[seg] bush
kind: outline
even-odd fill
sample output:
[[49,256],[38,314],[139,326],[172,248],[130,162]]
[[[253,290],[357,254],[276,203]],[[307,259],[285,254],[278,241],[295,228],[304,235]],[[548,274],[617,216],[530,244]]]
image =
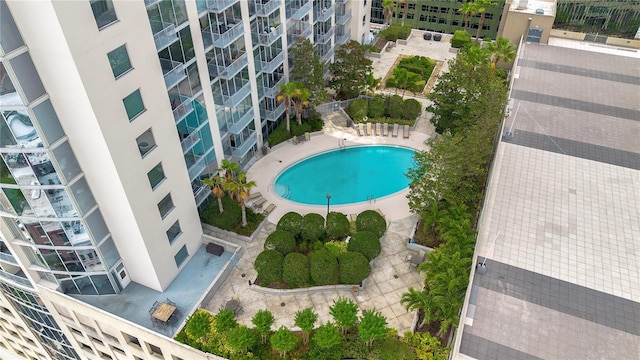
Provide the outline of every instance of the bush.
[[371,119],[383,117],[385,112],[385,98],[380,95],[376,95],[370,99],[369,99],[367,116]]
[[331,254],[337,258],[343,253],[347,251],[347,243],[343,241],[330,241],[326,243],[325,242],[324,246]]
[[303,240],[312,242],[318,240],[322,240],[325,232],[324,225],[325,220],[321,215],[314,213],[309,213],[303,217],[301,232],[301,236]]
[[294,237],[298,237],[300,234],[302,223],[303,216],[295,212],[288,212],[282,216],[278,222],[277,227],[278,230],[282,230],[291,233]]
[[254,266],[258,274],[258,280],[262,285],[266,286],[273,283],[279,282],[282,278],[283,255],[279,252],[275,250],[263,250],[256,258],[254,262]]
[[380,31],[380,35],[384,37],[387,41],[395,41],[398,39],[407,39],[411,32],[411,26],[407,24],[403,26],[399,25],[392,25],[384,30]]
[[324,125],[324,121],[319,117],[309,118],[303,121],[307,123],[311,126],[311,131],[313,131],[313,132],[322,130]]
[[372,210],[365,210],[357,216],[356,221],[356,231],[367,231],[371,232],[379,238],[385,233],[386,229],[386,222],[382,215]]
[[381,251],[381,246],[379,238],[374,234],[368,231],[361,231],[353,234],[347,246],[347,250],[353,252],[359,252],[363,254],[370,261],[379,255]]
[[342,213],[336,212],[331,212],[327,215],[326,224],[326,234],[328,239],[341,239],[345,237],[349,234],[350,229],[350,225],[346,215]]
[[471,43],[471,34],[462,30],[456,30],[451,40],[451,47],[456,48],[462,48],[467,45]]
[[367,117],[367,101],[364,99],[356,99],[350,103],[345,112],[356,122],[361,122],[366,115]]
[[275,250],[279,252],[284,256],[295,251],[296,243],[295,237],[290,233],[286,231],[282,230],[276,230],[270,234],[265,241],[264,246],[264,250]]
[[401,96],[397,95],[393,95],[387,99],[387,116],[391,117],[392,118],[402,118],[403,112],[403,104],[404,102]]
[[340,268],[340,283],[345,284],[360,284],[371,272],[371,267],[366,257],[358,252],[347,251],[347,252],[341,255],[338,260]]
[[387,79],[385,82],[385,87],[390,88],[394,88],[398,87],[396,80],[394,76],[392,76],[388,78]]
[[278,144],[286,141],[291,137],[290,133],[286,130],[286,124],[282,123],[275,129],[269,134],[268,139],[269,146],[272,147]]
[[311,132],[312,130],[311,124],[304,122],[300,125],[296,124],[295,117],[291,119],[291,121],[290,125],[292,134],[296,136],[302,135],[306,132]]
[[303,287],[309,285],[310,281],[309,262],[306,256],[298,253],[290,253],[284,257],[282,268],[283,270],[283,279],[291,288]]
[[339,268],[337,259],[326,249],[319,249],[321,250],[316,250],[309,254],[308,258],[309,262],[311,280],[317,285],[328,285],[337,284],[339,280]]
[[415,99],[408,99],[404,101],[403,116],[401,116],[405,119],[415,121],[416,119],[420,114],[422,110],[422,104],[418,101]]
[[215,199],[208,204],[202,212],[201,219],[203,222],[221,229],[229,231],[233,231],[236,225],[241,224],[241,208],[237,202],[226,195],[222,199],[224,212],[220,214],[218,206],[217,199]]

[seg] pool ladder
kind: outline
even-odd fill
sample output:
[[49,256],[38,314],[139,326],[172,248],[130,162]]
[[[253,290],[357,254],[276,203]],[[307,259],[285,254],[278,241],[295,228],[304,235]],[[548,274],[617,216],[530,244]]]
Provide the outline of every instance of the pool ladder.
[[342,139],[338,139],[338,147],[342,150],[346,149],[346,143],[345,145],[346,138]]
[[373,203],[375,204],[376,200],[375,196],[373,195],[368,195],[367,198],[367,202],[368,200],[370,204]]

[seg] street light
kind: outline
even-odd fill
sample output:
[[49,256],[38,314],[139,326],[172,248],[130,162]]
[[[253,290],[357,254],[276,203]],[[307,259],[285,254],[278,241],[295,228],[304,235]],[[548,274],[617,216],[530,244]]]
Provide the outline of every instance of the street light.
[[327,216],[328,216],[330,209],[330,204],[331,194],[329,193],[326,194],[327,202]]

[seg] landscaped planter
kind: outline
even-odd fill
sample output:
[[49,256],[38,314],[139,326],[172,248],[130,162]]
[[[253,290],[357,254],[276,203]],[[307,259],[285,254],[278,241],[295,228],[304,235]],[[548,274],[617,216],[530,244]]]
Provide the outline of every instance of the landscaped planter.
[[427,254],[432,251],[433,251],[433,248],[418,244],[414,242],[415,234],[417,230],[418,222],[416,222],[413,227],[410,237],[407,241],[407,249],[411,251],[422,252],[426,253]]

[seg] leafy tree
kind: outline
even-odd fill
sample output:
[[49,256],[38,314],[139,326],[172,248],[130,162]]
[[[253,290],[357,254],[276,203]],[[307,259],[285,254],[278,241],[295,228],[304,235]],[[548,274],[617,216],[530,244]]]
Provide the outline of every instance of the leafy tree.
[[374,95],[369,101],[367,112],[367,116],[372,119],[384,117],[385,113],[385,107],[386,109],[385,98],[381,95]]
[[320,58],[316,52],[313,44],[307,38],[303,41],[298,43],[289,50],[289,57],[293,65],[291,72],[292,79],[297,82],[304,84],[310,94],[311,104],[316,105],[325,102],[328,98],[328,94],[324,85],[324,66]]
[[487,48],[491,54],[491,68],[495,69],[496,65],[499,60],[502,60],[507,63],[511,63],[515,58],[516,54],[516,50],[514,46],[510,43],[509,39],[504,38],[500,37],[495,41],[488,44]]
[[354,98],[361,94],[364,90],[365,84],[362,80],[366,78],[373,70],[372,61],[366,57],[366,47],[354,40],[351,40],[335,51],[335,61],[330,66],[332,76],[331,85],[337,94],[337,98],[342,100]]
[[337,327],[331,322],[327,322],[327,323],[318,327],[315,331],[313,336],[313,340],[319,348],[320,347],[326,349],[334,347],[342,343],[342,337]]
[[292,332],[288,329],[282,326],[271,336],[270,341],[273,349],[279,352],[282,358],[284,358],[288,352],[294,350],[298,345],[298,340]]
[[238,173],[236,177],[223,185],[223,188],[231,193],[232,197],[239,203],[241,207],[242,217],[241,226],[243,227],[247,226],[247,221],[245,201],[250,195],[251,189],[258,185],[253,181],[247,181],[246,177],[246,173],[242,172]]
[[421,309],[423,310],[424,316],[419,326],[420,327],[431,322],[431,317],[435,306],[434,302],[433,297],[428,296],[424,291],[420,290],[410,287],[407,292],[402,294],[401,300],[401,304],[404,305],[407,311],[411,311]]
[[264,309],[259,311],[252,317],[252,322],[255,327],[255,329],[260,335],[262,344],[266,343],[267,338],[275,319],[273,315],[269,310]]
[[305,88],[301,87],[297,89],[295,96],[296,100],[294,103],[294,108],[296,112],[296,118],[298,125],[302,125],[302,121],[301,117],[304,109],[305,108],[310,105],[309,100],[312,94]]
[[465,21],[463,30],[466,32],[468,27],[469,27],[469,21],[470,15],[474,16],[478,13],[477,8],[475,3],[471,1],[464,3],[459,10],[460,12],[461,13],[465,15]]
[[197,310],[187,321],[185,328],[185,332],[191,337],[197,339],[203,338],[210,332],[212,324],[213,319],[209,313],[203,310]]
[[302,331],[303,339],[303,343],[306,345],[308,342],[310,334],[313,329],[318,318],[318,314],[314,310],[313,308],[305,308],[305,309],[297,311],[294,319],[296,327],[297,325]]
[[383,0],[382,2],[382,6],[384,13],[385,26],[386,25],[391,25],[393,18],[393,8],[395,7],[395,3],[394,0]]
[[230,346],[234,349],[242,353],[242,354],[246,353],[248,348],[254,345],[256,341],[253,331],[246,326],[240,326],[231,330],[227,336],[227,340]]
[[477,13],[481,15],[479,20],[476,38],[477,42],[480,38],[480,34],[486,14],[486,10],[489,8],[497,6],[497,3],[493,2],[490,0],[475,0],[474,2],[476,9]]
[[212,190],[212,193],[217,199],[220,214],[224,212],[222,200],[225,193],[223,187],[224,179],[221,175],[216,175],[211,178],[202,180],[204,184],[210,186]]
[[374,341],[382,339],[387,335],[388,331],[386,318],[378,311],[375,308],[373,309],[363,311],[358,326],[358,331],[360,339],[364,341],[370,349]]
[[364,99],[356,99],[349,104],[346,110],[347,114],[355,121],[358,122],[362,121],[367,114],[368,110],[367,109],[367,101]]
[[357,318],[358,306],[350,299],[343,297],[339,297],[338,299],[334,300],[333,305],[329,307],[330,313],[336,322],[340,329],[342,334],[345,334],[347,330],[355,325]]
[[215,317],[215,327],[217,332],[221,333],[225,333],[230,330],[236,328],[238,325],[234,312],[231,310],[225,309],[221,309]]

